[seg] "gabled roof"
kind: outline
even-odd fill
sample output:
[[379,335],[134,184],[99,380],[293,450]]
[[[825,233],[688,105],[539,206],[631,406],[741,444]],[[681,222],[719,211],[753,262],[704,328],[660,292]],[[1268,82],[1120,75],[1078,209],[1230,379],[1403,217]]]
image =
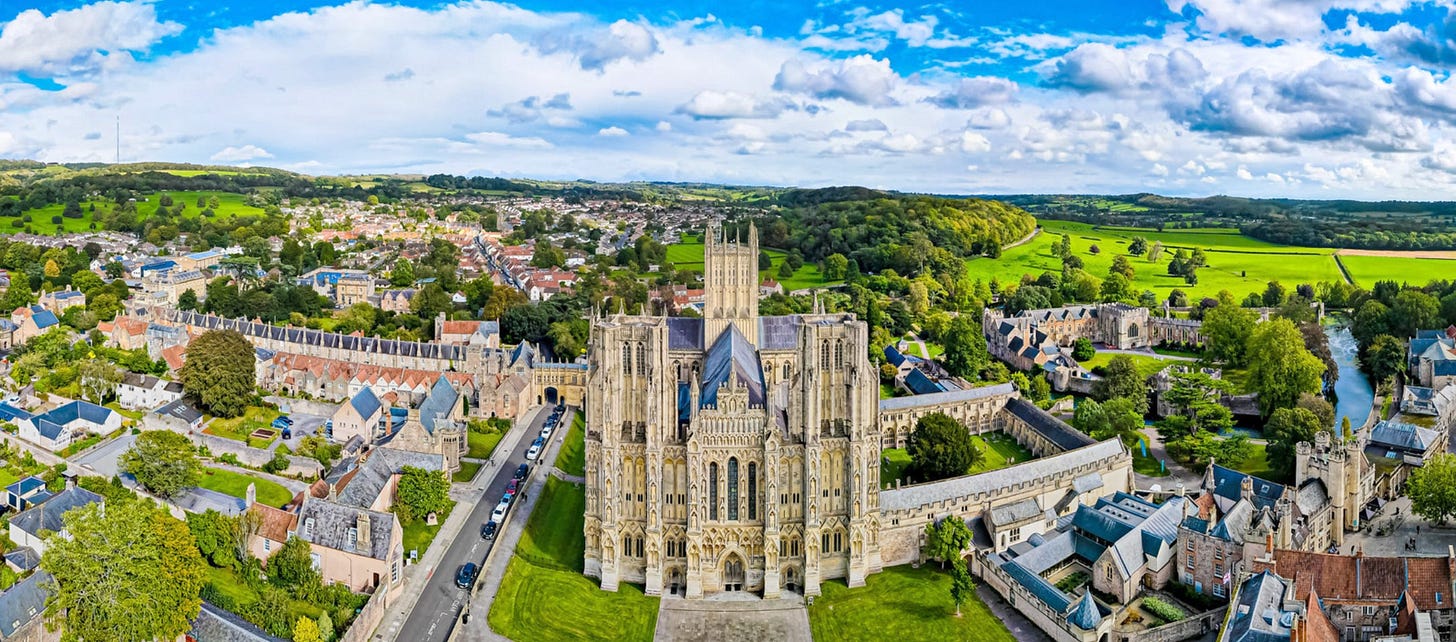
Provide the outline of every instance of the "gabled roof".
[[1236,501],[1241,498],[1241,486],[1243,478],[1251,478],[1254,501],[1256,506],[1261,508],[1271,506],[1284,495],[1285,489],[1283,485],[1256,477],[1214,464],[1210,469],[1213,480],[1213,493],[1219,497],[1229,500]]
[[1291,613],[1283,610],[1283,602],[1286,590],[1286,581],[1266,570],[1248,578],[1236,589],[1235,604],[1230,607],[1224,628],[1219,637],[1219,642],[1270,642],[1290,640],[1291,629],[1296,619]]
[[55,314],[48,310],[43,309],[35,311],[31,318],[38,329],[45,329],[59,324],[59,321]]
[[370,387],[365,386],[349,402],[361,418],[367,419],[375,415],[383,405]]
[[731,322],[708,351],[703,366],[702,392],[700,398],[700,407],[717,406],[719,387],[734,380],[747,388],[749,404],[753,406],[765,406],[765,394],[762,369],[757,351],[737,327]]
[[43,571],[39,571],[0,594],[0,638],[9,639],[21,628],[43,614],[49,594],[49,586],[53,576]]
[[1370,432],[1369,443],[1391,449],[1419,453],[1423,453],[1431,447],[1439,436],[1437,432],[1433,430],[1394,420],[1381,420]]
[[385,447],[375,449],[357,470],[338,494],[336,501],[341,504],[358,508],[370,507],[383,491],[392,476],[408,466],[430,470],[444,470],[444,464],[442,455],[413,452]]
[[15,515],[10,519],[10,524],[34,536],[38,536],[42,531],[58,532],[64,528],[63,515],[73,509],[105,501],[100,495],[78,487],[72,487],[59,492],[48,500]]
[[39,566],[40,560],[40,556],[32,547],[24,546],[6,552],[4,556],[7,563],[13,566],[23,572],[31,570]]
[[189,638],[202,642],[286,642],[286,640],[268,634],[254,625],[232,613],[203,600],[198,616],[193,620],[191,628],[188,632]]
[[434,434],[439,418],[450,418],[453,412],[460,407],[460,398],[459,393],[446,377],[441,375],[436,381],[427,397],[421,404],[419,410],[421,423],[429,433]]
[[[298,514],[298,536],[312,543],[337,550],[382,560],[388,559],[391,546],[398,543],[390,541],[396,518],[393,514],[371,511],[321,499],[306,496]],[[368,516],[370,535],[367,549],[359,549],[357,535],[351,539],[349,535],[356,526],[361,515]]]

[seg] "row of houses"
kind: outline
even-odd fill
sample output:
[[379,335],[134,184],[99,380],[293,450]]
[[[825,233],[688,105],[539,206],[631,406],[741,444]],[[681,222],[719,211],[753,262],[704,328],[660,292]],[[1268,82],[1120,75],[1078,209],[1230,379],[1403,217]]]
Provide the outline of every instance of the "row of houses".
[[492,271],[499,276],[501,282],[521,290],[533,302],[544,301],[559,293],[572,290],[578,277],[575,272],[554,268],[540,268],[530,265],[534,254],[534,242],[518,245],[505,245],[495,236],[481,235],[475,240],[479,250],[486,259]]

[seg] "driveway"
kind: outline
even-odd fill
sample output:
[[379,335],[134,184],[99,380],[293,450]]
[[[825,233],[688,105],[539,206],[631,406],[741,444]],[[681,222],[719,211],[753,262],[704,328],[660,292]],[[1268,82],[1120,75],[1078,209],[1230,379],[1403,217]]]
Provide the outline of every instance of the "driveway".
[[117,438],[101,445],[91,450],[84,455],[71,460],[74,465],[79,466],[87,471],[108,478],[119,475],[118,463],[119,457],[128,450],[135,441],[137,436],[128,431]]

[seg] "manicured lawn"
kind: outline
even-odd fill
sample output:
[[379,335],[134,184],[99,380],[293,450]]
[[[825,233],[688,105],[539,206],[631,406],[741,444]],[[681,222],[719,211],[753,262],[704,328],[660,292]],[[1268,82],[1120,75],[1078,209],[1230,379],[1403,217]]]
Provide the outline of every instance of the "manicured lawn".
[[456,504],[452,499],[448,508],[437,516],[437,525],[433,526],[427,525],[424,520],[420,519],[402,523],[404,553],[407,557],[410,550],[417,550],[419,555],[423,555]]
[[255,485],[256,499],[259,503],[279,508],[292,500],[294,494],[284,487],[274,481],[217,468],[205,468],[199,486],[205,488],[240,498],[245,498],[247,485],[251,483]]
[[468,434],[468,457],[478,459],[488,459],[503,436],[501,432],[485,433],[481,433],[470,431]]
[[1433,258],[1393,257],[1352,255],[1343,255],[1339,258],[1356,284],[1364,288],[1372,288],[1377,281],[1387,280],[1418,286],[1422,286],[1433,280],[1448,280],[1456,269],[1456,260]]
[[1124,436],[1124,442],[1133,456],[1134,472],[1151,477],[1164,477],[1168,475],[1162,463],[1157,459],[1151,456],[1144,456],[1140,442],[1146,442],[1146,437],[1141,435],[1133,436]]
[[982,455],[981,459],[970,469],[969,474],[976,474],[998,469],[1033,459],[1034,455],[1011,437],[1002,432],[992,432],[981,435],[973,435],[972,440]]
[[1016,639],[982,601],[974,597],[961,606],[962,618],[955,617],[955,606],[950,595],[950,574],[937,569],[939,565],[929,564],[917,569],[906,566],[891,567],[868,577],[864,587],[850,589],[837,581],[824,582],[821,595],[807,609],[813,638],[817,640],[934,640],[1009,641]]
[[1181,363],[1178,361],[1158,358],[1150,355],[1134,354],[1119,354],[1107,352],[1098,352],[1090,359],[1080,362],[1080,365],[1090,371],[1098,367],[1106,366],[1114,357],[1125,356],[1132,359],[1140,375],[1145,378],[1153,375],[1174,363]]
[[543,494],[528,522],[489,613],[489,624],[495,632],[515,640],[571,641],[580,640],[652,640],[660,598],[645,596],[639,586],[623,583],[616,593],[601,591],[597,582],[581,574],[584,547],[583,520],[585,497],[584,486],[549,477]]
[[[1153,290],[1162,301],[1173,289],[1181,289],[1192,298],[1216,296],[1220,290],[1228,289],[1239,299],[1249,292],[1262,291],[1269,280],[1278,280],[1291,288],[1299,283],[1342,280],[1331,249],[1278,246],[1239,235],[1236,230],[1218,229],[1176,230],[1161,232],[1151,229],[1114,228],[1094,229],[1088,224],[1043,219],[1044,232],[1027,244],[1006,250],[999,259],[977,258],[967,260],[967,275],[987,281],[993,278],[1004,284],[1018,281],[1023,274],[1039,275],[1043,272],[1061,273],[1061,260],[1050,251],[1064,231],[1070,236],[1074,253],[1084,261],[1086,271],[1100,278],[1105,278],[1115,256],[1124,253],[1128,242],[1135,236],[1143,236],[1150,243],[1161,241],[1166,249],[1155,264],[1148,262],[1145,257],[1130,257],[1135,271],[1133,286],[1137,291]],[[1203,249],[1208,264],[1198,271],[1198,285],[1188,286],[1181,277],[1167,275],[1167,264],[1178,247]],[[1098,254],[1090,254],[1090,247],[1095,244],[1101,249]]]
[[894,398],[896,395],[894,386],[891,384],[881,383],[879,387],[880,389],[880,399],[885,399]]
[[882,449],[881,458],[881,483],[893,489],[893,482],[897,479],[903,479],[911,463],[910,457],[905,449],[899,448]]
[[251,446],[258,447],[266,447],[268,443],[255,443],[261,440],[248,438],[252,432],[260,428],[269,428],[273,420],[281,415],[276,409],[259,406],[250,406],[242,416],[224,419],[220,418],[212,420],[204,431],[205,433],[247,443]]
[[[779,275],[780,266],[786,257],[784,252],[776,249],[760,248],[770,256],[772,263],[771,268],[759,271],[759,281],[772,277],[782,285],[786,293],[795,290],[825,286],[839,283],[841,281],[828,281],[823,277],[817,264],[807,262],[796,271],[792,277],[784,278]],[[673,264],[674,268],[702,272],[704,265],[704,245],[694,240],[667,246],[667,261]]]
[[460,464],[460,470],[456,471],[452,477],[453,481],[465,483],[473,480],[475,475],[484,464],[475,462],[463,461]]
[[106,407],[112,409],[128,419],[137,420],[141,420],[145,413],[140,411],[128,410],[121,407],[118,402],[113,401],[104,405]]
[[6,469],[0,467],[0,488],[2,488],[18,481],[20,477]]
[[1237,465],[1220,461],[1219,464],[1269,481],[1280,481],[1271,469],[1267,457],[1266,444],[1254,443],[1251,447],[1251,455]]
[[562,445],[555,462],[555,467],[569,475],[584,476],[584,419],[582,413],[572,413],[573,417],[571,426]]

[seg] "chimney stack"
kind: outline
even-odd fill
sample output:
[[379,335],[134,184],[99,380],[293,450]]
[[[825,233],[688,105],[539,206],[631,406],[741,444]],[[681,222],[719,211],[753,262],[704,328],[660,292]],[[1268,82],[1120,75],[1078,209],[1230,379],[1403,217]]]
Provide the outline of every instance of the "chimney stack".
[[255,483],[249,483],[246,488],[244,501],[246,507],[251,507],[256,501],[256,487]]
[[371,541],[370,526],[370,520],[367,512],[361,511],[356,518],[357,542],[357,550],[364,551],[369,549]]

